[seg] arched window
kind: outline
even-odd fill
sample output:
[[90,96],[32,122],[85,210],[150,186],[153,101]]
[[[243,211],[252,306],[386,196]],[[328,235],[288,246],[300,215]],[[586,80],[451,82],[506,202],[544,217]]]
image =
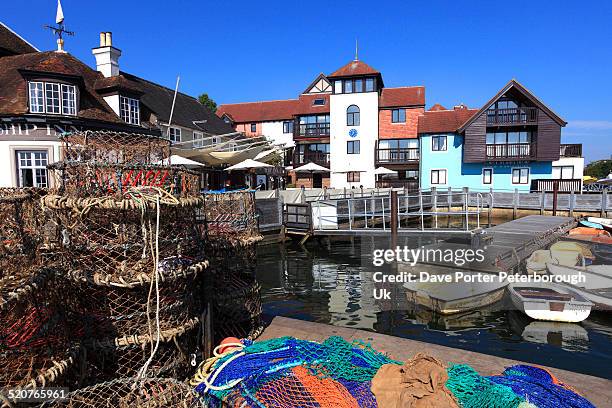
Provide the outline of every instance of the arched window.
[[359,126],[360,124],[360,110],[358,106],[354,105],[350,105],[347,109],[347,126]]

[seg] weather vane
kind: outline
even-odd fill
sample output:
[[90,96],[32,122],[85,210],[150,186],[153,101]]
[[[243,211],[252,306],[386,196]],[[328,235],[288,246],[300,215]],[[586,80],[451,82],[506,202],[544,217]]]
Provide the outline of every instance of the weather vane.
[[54,35],[58,37],[57,41],[58,47],[58,52],[64,52],[64,44],[63,35],[73,36],[75,32],[69,31],[65,28],[63,11],[60,0],[58,0],[56,16],[56,22],[57,26],[45,25],[44,27],[52,31]]

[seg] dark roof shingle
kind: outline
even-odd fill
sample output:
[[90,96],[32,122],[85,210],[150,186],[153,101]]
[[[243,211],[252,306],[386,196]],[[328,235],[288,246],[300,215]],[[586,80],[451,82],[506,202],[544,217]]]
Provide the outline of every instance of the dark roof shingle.
[[327,76],[330,77],[357,76],[366,75],[380,75],[380,72],[363,62],[358,60],[353,60]]
[[7,55],[14,55],[30,53],[37,52],[38,50],[9,28],[0,21],[0,57]]

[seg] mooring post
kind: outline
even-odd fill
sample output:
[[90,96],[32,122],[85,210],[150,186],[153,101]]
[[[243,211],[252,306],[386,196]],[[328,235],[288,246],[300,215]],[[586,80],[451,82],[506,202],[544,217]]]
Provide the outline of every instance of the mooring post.
[[574,216],[575,198],[574,190],[571,190],[569,200],[569,216],[572,217]]
[[607,188],[603,189],[601,197],[601,202],[600,217],[604,218],[607,214]]
[[518,188],[515,188],[514,194],[513,197],[513,220],[515,220],[517,216],[518,205],[519,197],[519,193]]
[[545,205],[546,192],[544,188],[541,193],[540,202],[540,215],[544,215]]
[[432,210],[434,213],[434,223],[435,227],[433,228],[437,229],[438,227],[437,205],[437,188],[432,186],[431,190],[432,206]]
[[468,199],[469,189],[468,187],[464,187],[462,188],[463,196],[463,209],[465,217],[462,217],[462,219],[463,229],[467,230],[469,229],[468,208],[469,204]]
[[448,187],[447,204],[448,213],[447,216],[447,228],[450,228],[451,224],[451,217],[450,213],[452,212],[452,187]]
[[391,225],[391,235],[397,235],[398,229],[398,200],[397,191],[391,190],[390,197]]
[[556,216],[558,200],[558,198],[559,180],[553,180],[553,201],[552,216]]

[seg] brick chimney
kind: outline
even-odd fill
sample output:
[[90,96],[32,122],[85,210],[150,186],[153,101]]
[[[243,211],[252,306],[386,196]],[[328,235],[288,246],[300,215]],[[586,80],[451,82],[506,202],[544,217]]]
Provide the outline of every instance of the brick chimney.
[[112,32],[100,32],[100,46],[91,50],[96,60],[96,69],[106,77],[110,77],[119,75],[119,65],[118,61],[122,51],[112,46]]

